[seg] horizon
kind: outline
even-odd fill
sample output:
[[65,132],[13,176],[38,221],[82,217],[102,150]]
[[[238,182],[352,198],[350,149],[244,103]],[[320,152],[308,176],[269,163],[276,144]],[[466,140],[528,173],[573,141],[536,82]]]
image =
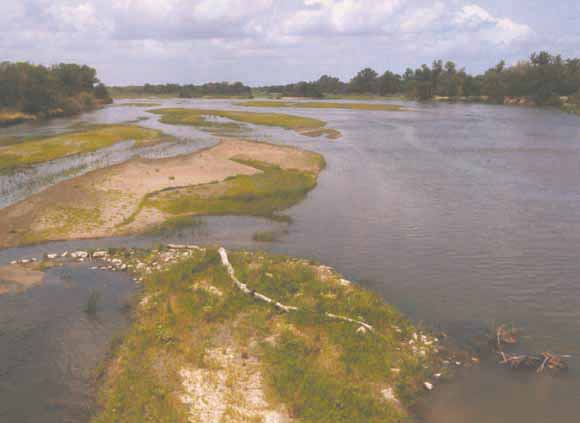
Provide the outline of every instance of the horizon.
[[580,57],[580,5],[570,0],[554,3],[545,1],[454,0],[429,2],[424,0],[293,0],[284,2],[277,0],[167,0],[122,1],[102,0],[27,0],[20,3],[5,4],[0,21],[7,35],[0,40],[0,53],[5,61],[25,61],[47,65],[64,62],[83,63],[95,68],[104,83],[114,86],[175,83],[180,84],[201,84],[212,81],[242,82],[253,87],[315,80],[325,73],[347,81],[361,69],[369,67],[380,73],[388,70],[401,74],[408,67],[415,68],[437,59],[450,60],[471,74],[479,74],[503,60],[509,65],[528,59],[531,53],[544,50],[567,57]]

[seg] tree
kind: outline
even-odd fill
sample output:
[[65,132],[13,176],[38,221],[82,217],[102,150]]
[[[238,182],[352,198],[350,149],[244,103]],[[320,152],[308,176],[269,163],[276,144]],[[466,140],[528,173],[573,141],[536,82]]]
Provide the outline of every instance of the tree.
[[372,94],[376,93],[377,87],[377,80],[378,76],[377,72],[370,68],[365,68],[359,72],[355,77],[351,79],[350,84],[350,91],[354,93],[367,94]]

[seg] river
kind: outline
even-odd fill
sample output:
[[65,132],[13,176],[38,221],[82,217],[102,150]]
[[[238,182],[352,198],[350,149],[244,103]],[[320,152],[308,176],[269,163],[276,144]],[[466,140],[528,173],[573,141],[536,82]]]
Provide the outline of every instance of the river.
[[[452,382],[438,385],[419,409],[423,419],[432,423],[575,422],[580,419],[580,159],[580,118],[553,110],[484,105],[404,103],[413,111],[399,112],[299,109],[276,109],[268,110],[321,118],[344,133],[340,140],[313,139],[275,128],[253,128],[255,138],[297,146],[324,154],[328,165],[317,186],[305,200],[287,212],[293,219],[286,235],[273,244],[252,242],[254,231],[285,225],[244,217],[206,218],[204,225],[154,237],[135,237],[89,241],[62,242],[0,251],[0,265],[14,258],[74,248],[116,245],[152,246],[161,241],[221,243],[231,248],[256,248],[312,258],[334,267],[348,277],[377,292],[418,323],[446,332],[466,346],[500,322],[511,322],[525,333],[518,350],[529,352],[549,351],[569,355],[570,372],[560,376],[511,371],[499,366],[494,355],[484,355],[480,365],[460,371]],[[210,136],[191,128],[163,125],[143,108],[114,106],[76,118],[0,130],[0,135],[60,132],[76,124],[129,121],[145,115],[142,125],[158,128],[181,138],[177,144],[140,152],[152,158],[195,150],[217,141]],[[62,159],[49,179],[42,171],[0,177],[0,190],[5,187],[0,203],[8,204],[59,179],[116,161],[126,160],[134,152],[117,148],[96,160],[89,158]],[[229,101],[162,100],[162,104],[215,108],[240,108]],[[5,408],[14,409],[15,399],[4,394],[5,385],[0,385],[0,418]],[[59,360],[49,360],[39,370],[49,379]],[[47,316],[54,312],[33,300],[29,306]],[[20,295],[24,300],[36,295],[47,286]],[[29,369],[12,383],[28,383]],[[0,326],[0,346],[6,345],[6,329]],[[0,375],[13,364],[1,361]],[[36,391],[46,401],[50,393]]]

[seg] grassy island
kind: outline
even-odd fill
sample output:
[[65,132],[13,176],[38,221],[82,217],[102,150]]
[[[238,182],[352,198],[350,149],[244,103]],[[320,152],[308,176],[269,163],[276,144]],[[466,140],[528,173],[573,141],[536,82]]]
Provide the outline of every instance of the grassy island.
[[409,420],[407,411],[433,370],[438,342],[430,335],[422,333],[391,306],[387,305],[377,296],[346,280],[331,268],[305,260],[261,253],[239,252],[176,245],[174,249],[115,251],[108,261],[132,268],[143,285],[131,329],[118,341],[101,372],[100,410],[91,423],[241,422],[391,423]]
[[72,155],[93,152],[113,145],[121,141],[134,140],[137,146],[161,141],[164,136],[160,131],[129,125],[104,125],[90,128],[86,130],[42,138],[27,140],[7,146],[0,146],[0,172],[8,170],[13,168],[41,163]]
[[302,101],[298,102],[286,101],[267,101],[258,100],[254,101],[248,101],[237,103],[239,105],[250,107],[288,108],[300,108],[323,109],[345,109],[356,110],[379,111],[399,111],[404,110],[402,106],[393,104],[357,103],[328,102],[320,101]]
[[306,117],[292,115],[273,113],[266,113],[204,109],[167,108],[150,110],[150,112],[161,116],[160,121],[164,123],[178,125],[187,125],[194,126],[206,131],[219,133],[225,131],[239,131],[243,129],[242,124],[249,124],[278,127],[296,131],[305,135],[314,136],[326,135],[328,138],[335,139],[341,136],[337,130],[326,128],[326,123],[320,120]]

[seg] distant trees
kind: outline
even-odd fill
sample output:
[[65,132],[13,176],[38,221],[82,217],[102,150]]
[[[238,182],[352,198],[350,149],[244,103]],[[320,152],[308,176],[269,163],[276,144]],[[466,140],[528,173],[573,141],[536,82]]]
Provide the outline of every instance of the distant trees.
[[219,82],[215,83],[208,83],[201,85],[188,84],[184,85],[170,83],[168,84],[147,84],[140,86],[113,87],[114,93],[123,96],[175,96],[183,98],[191,98],[209,96],[224,96],[251,97],[251,88],[240,82],[231,83],[227,82]]
[[503,60],[480,75],[471,75],[451,61],[434,60],[431,66],[424,64],[415,69],[408,68],[402,75],[386,70],[381,76],[372,68],[366,68],[357,73],[347,84],[330,75],[323,75],[317,81],[279,86],[261,87],[267,92],[293,96],[318,97],[322,94],[358,94],[383,96],[402,95],[420,100],[428,100],[436,96],[450,98],[486,98],[490,101],[503,103],[506,97],[525,97],[540,105],[551,104],[558,104],[560,97],[570,97],[570,101],[577,101],[580,97],[580,58],[564,59],[558,55],[554,56],[546,52],[533,53],[529,60],[520,62],[512,66],[507,66]]
[[40,115],[53,115],[72,114],[95,107],[95,99],[105,102],[110,101],[106,87],[97,80],[95,68],[73,64],[60,64],[49,67],[20,62],[21,63],[2,62],[0,66],[0,109],[11,110]]

